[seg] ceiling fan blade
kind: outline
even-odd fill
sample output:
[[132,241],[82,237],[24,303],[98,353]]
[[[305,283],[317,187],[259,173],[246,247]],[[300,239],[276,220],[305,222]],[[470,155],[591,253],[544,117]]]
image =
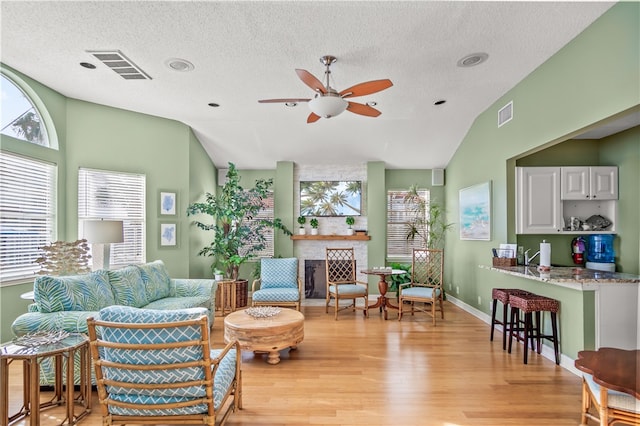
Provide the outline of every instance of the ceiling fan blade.
[[319,120],[321,117],[312,112],[308,117],[307,119],[307,123],[313,123]]
[[343,98],[363,96],[381,91],[393,86],[393,83],[388,79],[383,79],[381,80],[377,80],[361,83],[344,90],[339,93]]
[[320,80],[307,71],[302,69],[295,69],[298,76],[304,83],[315,91],[324,94],[327,92],[326,89]]
[[300,98],[285,98],[283,99],[270,99],[258,100],[259,103],[280,103],[295,102],[293,103],[300,102],[308,102],[312,99]]
[[347,110],[353,113],[366,116],[375,117],[379,116],[381,113],[380,111],[374,108],[367,105],[353,102],[348,102]]

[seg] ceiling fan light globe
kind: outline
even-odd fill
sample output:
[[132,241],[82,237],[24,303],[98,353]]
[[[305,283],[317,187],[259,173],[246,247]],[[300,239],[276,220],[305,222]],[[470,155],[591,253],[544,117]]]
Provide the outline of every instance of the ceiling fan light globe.
[[342,113],[348,107],[348,102],[339,96],[319,96],[309,101],[309,107],[312,112],[321,117],[326,118],[334,117]]

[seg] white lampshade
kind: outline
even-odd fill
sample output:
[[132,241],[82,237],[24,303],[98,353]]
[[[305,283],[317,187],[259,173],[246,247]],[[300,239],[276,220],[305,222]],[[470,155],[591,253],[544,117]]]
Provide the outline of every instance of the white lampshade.
[[123,227],[123,222],[115,220],[85,220],[83,223],[83,238],[92,244],[92,266],[94,270],[99,269],[110,269],[110,249],[112,243],[120,243],[124,242]]
[[334,96],[330,95],[319,96],[308,102],[310,110],[317,115],[324,118],[330,118],[340,114],[348,107],[348,102],[338,95]]
[[124,241],[123,230],[123,222],[114,220],[85,220],[83,223],[83,237],[90,243],[120,243]]

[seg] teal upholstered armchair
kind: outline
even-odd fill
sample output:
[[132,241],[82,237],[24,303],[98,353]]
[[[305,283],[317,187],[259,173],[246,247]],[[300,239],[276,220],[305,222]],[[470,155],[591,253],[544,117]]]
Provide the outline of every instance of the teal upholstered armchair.
[[261,272],[260,279],[254,281],[252,287],[252,306],[286,306],[295,307],[299,312],[301,303],[302,283],[298,276],[298,258],[266,258],[261,260]]
[[87,320],[92,356],[95,366],[97,388],[103,417],[103,425],[131,423],[136,424],[196,424],[215,425],[216,420],[223,424],[231,412],[242,408],[241,363],[240,349],[237,342],[231,342],[221,350],[210,350],[209,328],[206,308],[196,308],[173,310],[153,310],[122,306],[111,306],[101,310],[99,321],[92,317]]

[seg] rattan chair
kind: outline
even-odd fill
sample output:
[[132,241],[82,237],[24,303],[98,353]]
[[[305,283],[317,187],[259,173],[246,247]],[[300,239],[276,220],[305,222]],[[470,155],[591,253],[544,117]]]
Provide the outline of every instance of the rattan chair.
[[[415,311],[429,313],[432,317],[433,325],[436,326],[436,312],[438,307],[441,314],[441,318],[444,319],[443,298],[443,250],[439,249],[413,249],[412,259],[411,282],[399,285],[399,307],[398,320],[402,319],[403,312],[405,308],[405,301],[410,307],[411,316]],[[416,306],[416,302],[425,304]]]
[[[325,260],[326,272],[326,301],[325,312],[328,313],[332,298],[334,301],[334,316],[337,321],[338,318],[338,311],[351,308],[354,311],[359,310],[363,310],[363,314],[367,317],[368,307],[368,283],[356,280],[356,264],[353,248],[326,248],[326,256]],[[353,303],[341,307],[339,301],[345,299],[349,299]],[[357,307],[356,299],[362,298],[364,303],[363,307]]]
[[119,306],[111,306],[100,311],[100,319],[88,318],[88,329],[92,355],[95,365],[96,381],[103,419],[103,425],[122,424],[195,424],[215,425],[217,420],[223,425],[231,412],[242,408],[241,363],[240,347],[237,342],[231,342],[220,350],[211,350],[208,320],[205,308],[161,311]]
[[265,258],[261,260],[261,270],[260,279],[254,280],[252,286],[252,306],[276,306],[293,307],[300,312],[301,297],[302,293],[302,283],[298,276],[298,258]]
[[[592,375],[583,372],[581,426],[586,426],[589,419],[594,420],[598,424],[606,426],[617,423],[636,425],[640,425],[640,400],[628,394],[608,389],[596,383]],[[634,374],[632,370],[628,374]]]

